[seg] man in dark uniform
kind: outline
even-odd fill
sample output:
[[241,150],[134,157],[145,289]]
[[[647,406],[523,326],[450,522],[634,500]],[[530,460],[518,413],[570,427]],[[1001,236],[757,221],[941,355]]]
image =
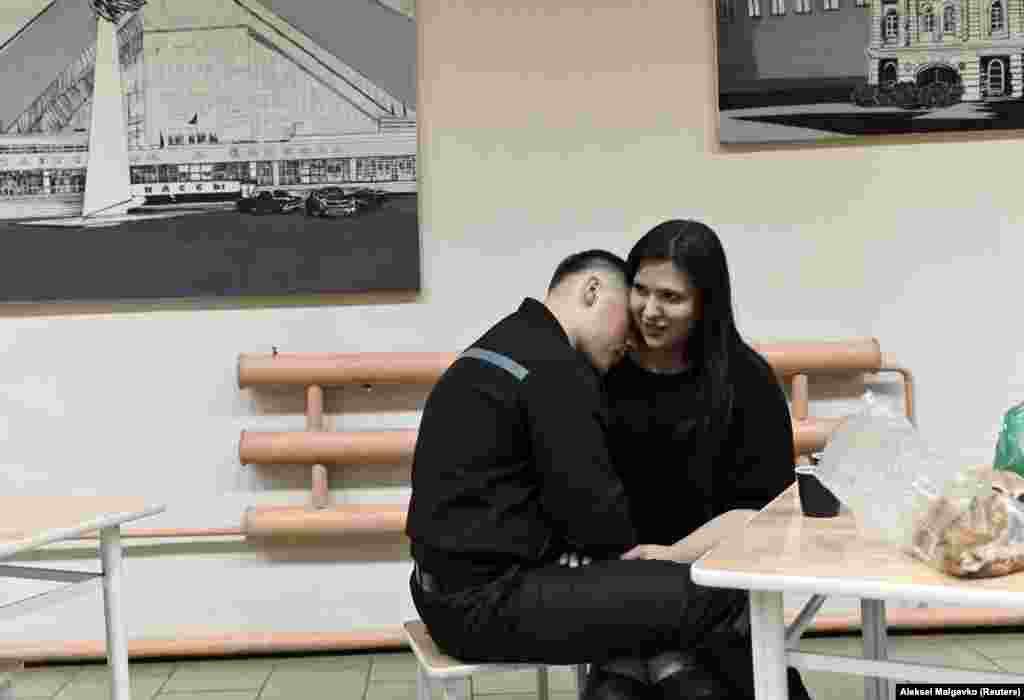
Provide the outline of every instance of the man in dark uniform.
[[[464,351],[435,385],[424,407],[412,467],[412,496],[406,525],[415,565],[410,584],[414,603],[436,643],[448,654],[469,662],[601,663],[612,659],[701,646],[715,639],[735,637],[747,624],[745,593],[695,586],[686,564],[657,560],[622,560],[617,557],[637,544],[622,483],[613,468],[607,446],[607,416],[599,377],[623,357],[629,332],[627,271],[623,260],[606,251],[587,251],[567,258],[556,270],[543,303],[529,298]],[[559,566],[559,557],[571,551],[594,561],[588,567]],[[744,689],[752,687],[752,668],[735,668]]]

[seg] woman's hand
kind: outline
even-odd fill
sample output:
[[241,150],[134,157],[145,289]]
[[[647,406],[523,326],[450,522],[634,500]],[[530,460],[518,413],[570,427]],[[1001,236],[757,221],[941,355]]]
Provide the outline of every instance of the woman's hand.
[[650,544],[641,544],[621,555],[620,559],[657,559],[682,563],[692,563],[730,536],[738,535],[757,511],[741,509],[734,509],[718,516],[688,535],[670,546]]
[[634,547],[621,555],[619,559],[626,560],[655,559],[679,562],[674,553],[672,547],[654,544],[641,544]]

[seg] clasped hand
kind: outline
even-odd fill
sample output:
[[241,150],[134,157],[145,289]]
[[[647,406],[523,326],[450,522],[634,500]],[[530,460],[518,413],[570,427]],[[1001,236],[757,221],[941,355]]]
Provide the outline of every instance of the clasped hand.
[[[657,559],[662,560],[675,561],[671,548],[667,546],[654,544],[640,544],[623,553],[619,558],[623,560]],[[575,568],[588,565],[592,562],[592,558],[575,552],[566,552],[561,555],[558,561],[560,565]]]

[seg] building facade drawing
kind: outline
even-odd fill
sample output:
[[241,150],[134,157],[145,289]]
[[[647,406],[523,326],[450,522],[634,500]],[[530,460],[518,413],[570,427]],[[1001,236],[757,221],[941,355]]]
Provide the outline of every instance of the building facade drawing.
[[869,84],[907,81],[922,85],[937,81],[962,84],[964,101],[997,100],[1022,97],[1022,55],[1024,51],[1024,2],[1020,0],[871,0],[871,40],[867,50]]
[[[330,184],[372,187],[393,192],[416,192],[415,27],[412,18],[392,7],[377,3],[356,4],[295,0],[282,4],[269,0],[152,0],[121,24],[118,34],[132,190],[145,195],[202,194],[248,182],[300,190]],[[39,198],[41,206],[51,212],[45,201],[67,201],[71,210],[84,188],[95,50],[93,41],[84,41],[81,51],[42,86],[7,80],[26,94],[0,108],[0,219],[3,198]],[[34,33],[29,27],[0,51],[0,73],[40,49],[31,42],[50,41],[59,16]],[[393,62],[382,81],[358,59],[345,54],[360,51],[359,33],[371,35],[363,46],[394,47],[370,57],[374,62]],[[56,0],[44,11],[76,17],[82,0]],[[323,12],[334,12],[331,24],[349,33],[314,31],[302,22],[325,24]]]

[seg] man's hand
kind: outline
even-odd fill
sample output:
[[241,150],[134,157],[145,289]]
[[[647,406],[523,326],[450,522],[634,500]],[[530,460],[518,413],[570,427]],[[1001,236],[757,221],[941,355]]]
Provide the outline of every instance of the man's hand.
[[591,557],[584,556],[574,552],[568,552],[562,554],[559,559],[559,564],[563,566],[567,566],[571,568],[576,568],[579,566],[585,566],[592,562]]
[[680,562],[672,547],[654,544],[641,544],[634,547],[621,555],[619,559],[626,560],[654,559]]

